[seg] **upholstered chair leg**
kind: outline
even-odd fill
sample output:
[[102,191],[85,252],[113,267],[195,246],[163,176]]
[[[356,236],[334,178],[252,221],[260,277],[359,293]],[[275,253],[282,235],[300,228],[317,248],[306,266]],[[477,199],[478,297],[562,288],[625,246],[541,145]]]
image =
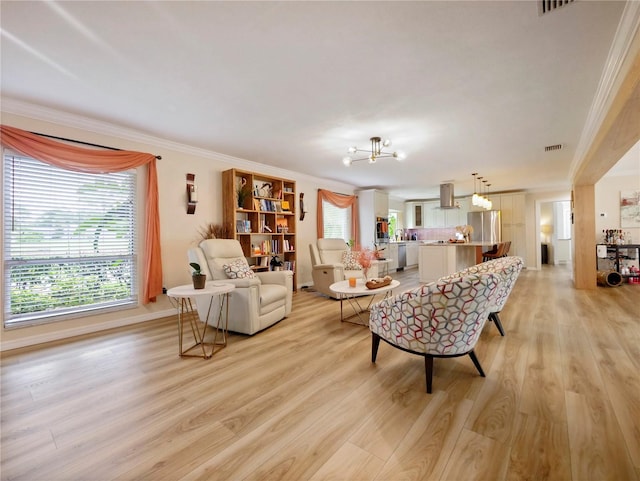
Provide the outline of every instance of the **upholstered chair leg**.
[[372,363],[375,363],[380,342],[380,337],[377,333],[372,333],[372,344],[371,359]]
[[473,350],[468,353],[478,371],[482,377],[486,377],[481,365],[475,354]]
[[431,394],[432,390],[433,365],[434,358],[429,355],[425,355],[425,364],[426,386],[426,392]]
[[501,335],[501,336],[505,336],[504,330],[501,321],[497,312],[490,313],[489,320],[493,321],[499,331]]

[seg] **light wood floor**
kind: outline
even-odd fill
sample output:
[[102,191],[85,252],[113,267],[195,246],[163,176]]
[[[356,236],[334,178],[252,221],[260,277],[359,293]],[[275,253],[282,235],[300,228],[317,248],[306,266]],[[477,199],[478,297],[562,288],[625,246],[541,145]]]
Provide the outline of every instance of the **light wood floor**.
[[[339,303],[304,289],[295,294],[293,315],[254,337],[232,336],[228,347],[209,360],[178,358],[176,320],[161,320],[69,341],[3,354],[1,372],[1,480],[327,480],[640,480],[640,286],[628,285],[588,292],[573,290],[567,268],[547,267],[541,271],[523,271],[502,315],[507,337],[501,337],[493,325],[486,326],[476,350],[488,377],[480,378],[468,357],[435,361],[434,393],[426,395],[423,359],[381,344],[376,365],[370,363],[370,335],[367,328],[339,321]],[[397,276],[406,288],[417,284],[417,270]]]

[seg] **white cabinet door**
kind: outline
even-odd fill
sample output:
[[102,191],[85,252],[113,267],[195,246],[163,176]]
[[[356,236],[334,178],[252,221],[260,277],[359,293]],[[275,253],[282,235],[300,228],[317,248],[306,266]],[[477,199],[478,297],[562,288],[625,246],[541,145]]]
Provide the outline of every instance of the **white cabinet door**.
[[500,196],[500,205],[502,224],[502,242],[511,241],[509,255],[519,256],[526,260],[526,237],[525,214],[525,194],[506,194]]
[[398,244],[390,243],[387,248],[387,252],[384,253],[386,257],[391,260],[389,267],[389,271],[392,272],[396,271],[398,267]]
[[449,209],[445,210],[445,227],[455,227],[459,225],[466,224],[466,212],[464,212],[464,223],[461,219],[462,215],[461,209],[457,208]]
[[457,222],[454,224],[448,224],[453,227],[460,225],[465,225],[468,223],[467,218],[467,213],[469,212],[470,200],[469,198],[463,198],[457,200],[460,207],[456,209],[457,213]]
[[423,203],[419,202],[407,202],[406,205],[406,228],[420,228],[424,227],[424,208]]
[[524,224],[508,224],[502,226],[502,242],[510,241],[511,245],[509,250],[508,255],[513,256],[519,256],[526,260],[526,232]]
[[494,207],[494,210],[501,210],[501,216],[503,224],[516,224],[525,223],[525,198],[524,194],[505,194],[500,196],[499,205],[498,207]]
[[420,282],[426,283],[436,281],[441,277],[454,273],[456,269],[456,247],[452,246],[421,246],[419,249],[419,274]]
[[439,228],[446,227],[446,209],[441,209],[439,201],[430,201],[424,203],[423,206],[424,217],[425,219],[424,226],[428,228]]
[[406,250],[406,267],[410,267],[418,265],[419,259],[419,245],[416,243],[407,243]]

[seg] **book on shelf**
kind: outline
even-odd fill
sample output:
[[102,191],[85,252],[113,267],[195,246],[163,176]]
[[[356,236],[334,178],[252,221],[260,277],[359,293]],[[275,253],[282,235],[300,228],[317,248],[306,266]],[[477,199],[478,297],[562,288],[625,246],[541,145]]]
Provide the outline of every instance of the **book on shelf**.
[[251,233],[251,222],[248,220],[244,220],[240,219],[236,221],[236,229],[237,233]]

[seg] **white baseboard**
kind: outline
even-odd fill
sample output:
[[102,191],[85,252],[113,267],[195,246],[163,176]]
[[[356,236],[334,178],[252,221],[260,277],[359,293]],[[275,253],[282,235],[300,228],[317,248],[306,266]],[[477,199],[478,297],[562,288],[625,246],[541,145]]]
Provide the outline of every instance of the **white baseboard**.
[[15,340],[0,342],[0,352],[26,347],[48,342],[56,341],[82,335],[94,333],[106,330],[124,326],[132,325],[164,317],[175,316],[176,312],[174,308],[131,317],[112,320],[97,324],[92,324],[69,329],[30,336]]

